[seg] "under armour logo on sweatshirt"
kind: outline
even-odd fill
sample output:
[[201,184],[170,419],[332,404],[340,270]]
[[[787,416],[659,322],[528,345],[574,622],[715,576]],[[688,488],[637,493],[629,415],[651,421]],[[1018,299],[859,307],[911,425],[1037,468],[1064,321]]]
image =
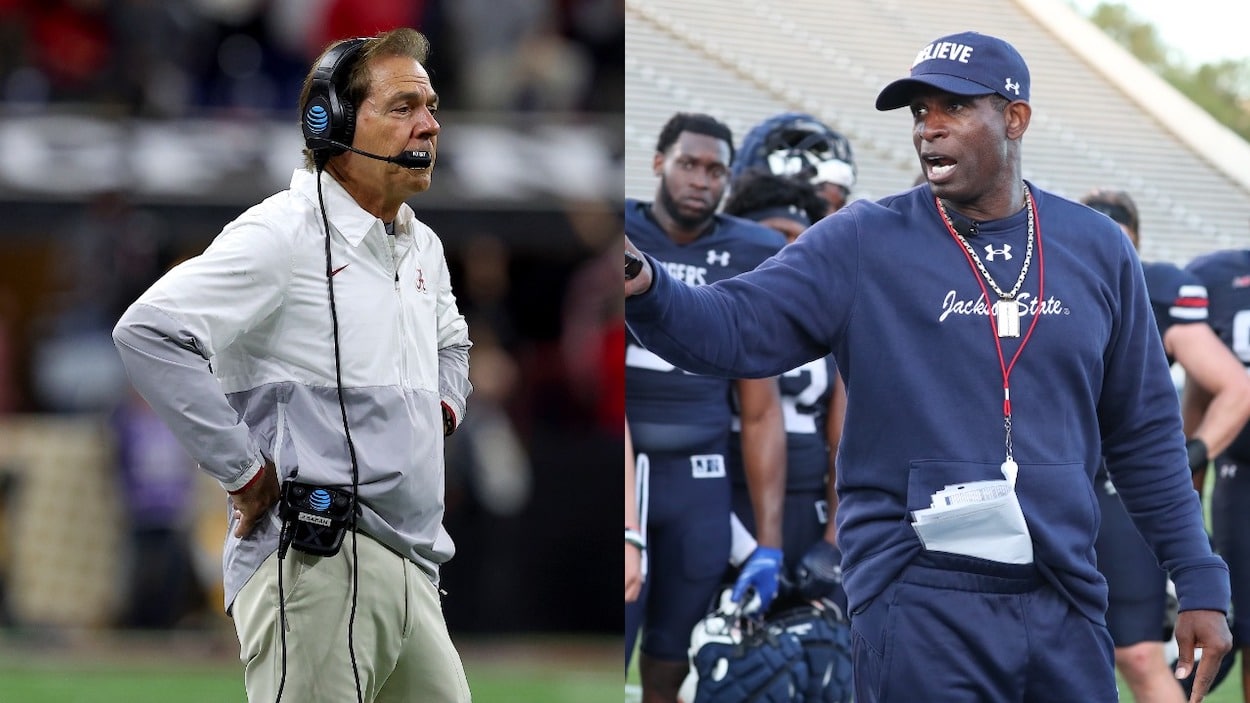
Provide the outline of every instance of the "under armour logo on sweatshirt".
[[996,250],[990,245],[986,245],[985,248],[986,253],[985,257],[987,261],[994,261],[996,256],[1002,256],[1004,260],[1010,261],[1012,259],[1011,252],[1011,244],[1005,244],[1000,249]]

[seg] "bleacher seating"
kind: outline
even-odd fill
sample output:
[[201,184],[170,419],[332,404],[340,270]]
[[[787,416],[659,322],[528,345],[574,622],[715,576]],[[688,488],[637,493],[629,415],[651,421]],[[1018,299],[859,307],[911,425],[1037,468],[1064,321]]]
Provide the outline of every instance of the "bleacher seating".
[[[861,178],[854,197],[878,198],[910,186],[920,171],[909,137],[910,118],[904,110],[880,114],[872,107],[877,91],[892,79],[905,75],[915,51],[937,36],[970,29],[1006,38],[1024,54],[1032,73],[1033,120],[1024,142],[1024,176],[1038,185],[1075,199],[1093,186],[1120,186],[1132,192],[1142,212],[1143,259],[1184,263],[1207,250],[1250,245],[1250,180],[1228,163],[1250,161],[1250,145],[1235,139],[1233,153],[1202,151],[1158,116],[1180,99],[1176,93],[1151,92],[1127,79],[1117,82],[1086,59],[1066,34],[1052,30],[1059,23],[1080,23],[1087,33],[1089,23],[1066,6],[1057,7],[1045,26],[1033,14],[1044,0],[965,0],[938,4],[920,0],[708,0],[626,0],[626,196],[652,199],[656,184],[651,167],[656,136],[665,119],[678,110],[707,111],[728,123],[739,139],[756,122],[779,111],[802,110],[817,115],[851,139]],[[1191,125],[1192,129],[1224,129],[1207,123]]]

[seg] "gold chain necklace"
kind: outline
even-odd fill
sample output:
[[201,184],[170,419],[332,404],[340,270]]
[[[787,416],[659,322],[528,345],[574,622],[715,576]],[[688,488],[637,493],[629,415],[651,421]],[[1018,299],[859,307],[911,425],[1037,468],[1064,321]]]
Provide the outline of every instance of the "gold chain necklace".
[[986,282],[999,298],[993,305],[998,336],[1002,338],[1020,336],[1020,311],[1016,297],[1023,285],[1030,267],[1034,249],[1035,233],[1035,225],[1031,193],[1026,183],[1024,189],[1027,214],[1027,238],[1025,258],[1018,278],[1010,291],[1003,291],[991,275],[973,248],[964,236],[956,230],[941,198],[936,199],[939,211],[943,219],[970,257]]

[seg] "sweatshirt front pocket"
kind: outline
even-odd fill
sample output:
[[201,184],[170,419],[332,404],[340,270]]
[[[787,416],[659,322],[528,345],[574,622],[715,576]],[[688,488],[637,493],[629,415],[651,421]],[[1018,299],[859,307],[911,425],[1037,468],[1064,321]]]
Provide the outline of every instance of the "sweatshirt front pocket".
[[1092,480],[1084,465],[1079,463],[1025,464],[1021,463],[1016,489],[1019,499],[1034,536],[1038,560],[1053,564],[1093,563],[1094,547],[1098,529],[1098,508]]
[[1001,464],[985,462],[975,462],[951,460],[913,460],[910,465],[907,495],[907,508],[909,515],[913,511],[929,508],[934,494],[949,486],[980,481],[1002,480]]
[[985,464],[952,462],[918,462],[913,465],[909,481],[909,505],[922,505],[911,510],[912,526],[925,550],[978,558],[1002,563],[1031,564],[1034,557],[1030,533],[1012,484],[999,469],[997,477],[986,477]]

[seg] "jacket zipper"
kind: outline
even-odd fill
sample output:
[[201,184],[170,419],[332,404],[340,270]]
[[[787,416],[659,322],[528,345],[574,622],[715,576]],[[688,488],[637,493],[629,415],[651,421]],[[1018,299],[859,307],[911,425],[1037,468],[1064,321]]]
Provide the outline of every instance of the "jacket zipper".
[[407,389],[410,385],[407,370],[408,366],[407,351],[407,335],[404,322],[404,297],[400,285],[399,269],[400,265],[396,252],[395,235],[388,235],[389,252],[394,270],[394,288],[398,299],[397,312],[399,336],[399,370],[401,387]]

